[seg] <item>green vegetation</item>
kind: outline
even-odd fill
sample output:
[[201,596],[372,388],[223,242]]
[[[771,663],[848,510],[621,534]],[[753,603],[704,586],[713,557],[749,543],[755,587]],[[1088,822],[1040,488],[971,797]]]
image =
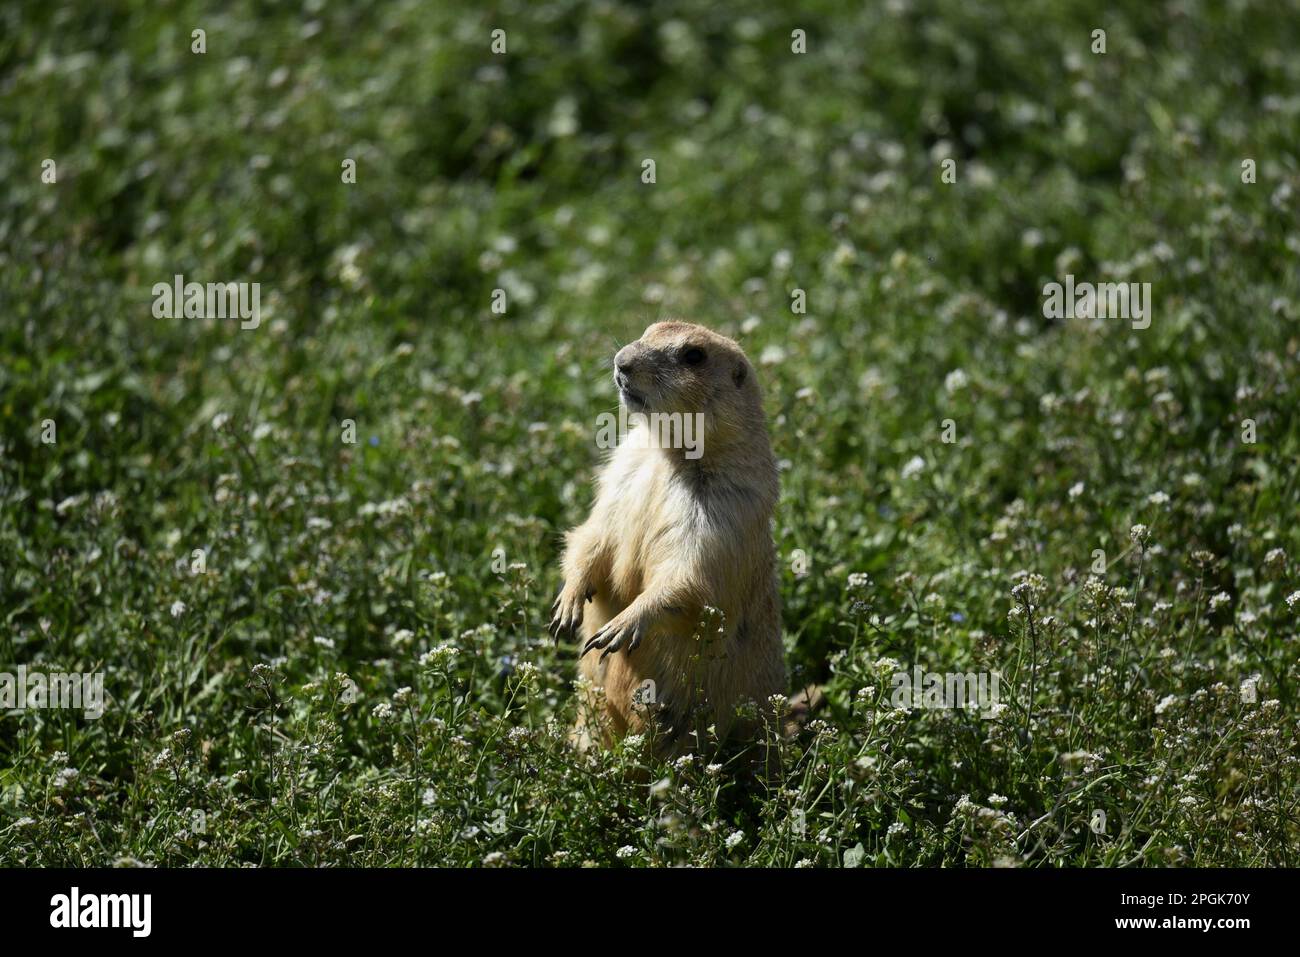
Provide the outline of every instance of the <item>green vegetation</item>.
[[[1300,18],[1271,4],[1030,2],[998,8],[952,0],[801,4],[786,10],[708,0],[447,4],[16,2],[0,8],[0,668],[102,673],[110,702],[101,720],[53,708],[0,714],[0,864],[471,865],[1271,865],[1300,863],[1298,756],[1300,280]],[[606,362],[618,344],[673,315],[737,336],[760,368],[784,489],[775,527],[793,685],[824,683],[831,703],[801,739],[784,744],[781,777],[750,785],[697,757],[627,773],[645,760],[634,743],[588,761],[566,748],[576,651],[545,636],[563,531],[584,517],[597,464],[596,415],[616,407]],[[914,664],[935,672],[1000,672],[999,715],[890,707],[891,674]],[[1043,288],[1065,279],[1152,283],[1152,322],[1043,318]],[[154,318],[152,288],[174,278],[260,284],[261,320]],[[491,53],[492,29],[506,30],[506,54]]]

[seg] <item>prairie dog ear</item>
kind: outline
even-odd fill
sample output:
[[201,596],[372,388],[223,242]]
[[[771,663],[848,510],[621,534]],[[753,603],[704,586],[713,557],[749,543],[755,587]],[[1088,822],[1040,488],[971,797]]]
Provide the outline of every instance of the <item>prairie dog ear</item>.
[[732,376],[733,380],[737,388],[742,386],[747,376],[747,369],[743,360],[737,364]]

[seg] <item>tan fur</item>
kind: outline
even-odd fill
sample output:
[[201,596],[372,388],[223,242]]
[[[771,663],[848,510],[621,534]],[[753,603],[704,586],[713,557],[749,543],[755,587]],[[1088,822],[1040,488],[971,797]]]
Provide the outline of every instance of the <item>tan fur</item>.
[[[736,707],[753,700],[761,717],[769,711],[769,697],[787,690],[771,522],[779,488],[754,368],[736,342],[695,324],[661,321],[617,354],[615,378],[628,411],[704,413],[702,457],[689,459],[685,449],[646,447],[633,433],[612,453],[598,479],[596,498],[588,520],[568,534],[563,562],[564,584],[555,605],[554,633],[580,632],[580,673],[591,685],[584,704],[588,716],[574,731],[579,747],[631,733],[652,733],[662,753],[671,754],[697,745],[711,724],[719,738],[756,737],[761,725],[736,718]],[[633,697],[647,679],[654,682],[654,704],[644,708]],[[686,361],[691,348],[703,349],[706,359],[694,365]]]

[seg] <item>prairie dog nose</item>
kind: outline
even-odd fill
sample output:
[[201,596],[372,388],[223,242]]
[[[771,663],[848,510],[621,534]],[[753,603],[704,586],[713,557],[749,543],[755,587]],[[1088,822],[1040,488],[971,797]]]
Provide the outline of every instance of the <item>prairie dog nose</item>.
[[625,346],[615,355],[615,367],[617,372],[625,376],[631,374],[633,365],[631,346]]

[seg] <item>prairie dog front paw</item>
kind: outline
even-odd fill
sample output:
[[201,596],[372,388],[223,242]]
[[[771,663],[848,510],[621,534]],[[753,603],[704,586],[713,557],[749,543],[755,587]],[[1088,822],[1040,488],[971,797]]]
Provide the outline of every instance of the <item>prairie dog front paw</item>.
[[554,640],[559,641],[562,636],[573,636],[582,622],[585,604],[593,599],[594,590],[589,584],[570,584],[566,582],[552,606],[552,620],[548,629]]

